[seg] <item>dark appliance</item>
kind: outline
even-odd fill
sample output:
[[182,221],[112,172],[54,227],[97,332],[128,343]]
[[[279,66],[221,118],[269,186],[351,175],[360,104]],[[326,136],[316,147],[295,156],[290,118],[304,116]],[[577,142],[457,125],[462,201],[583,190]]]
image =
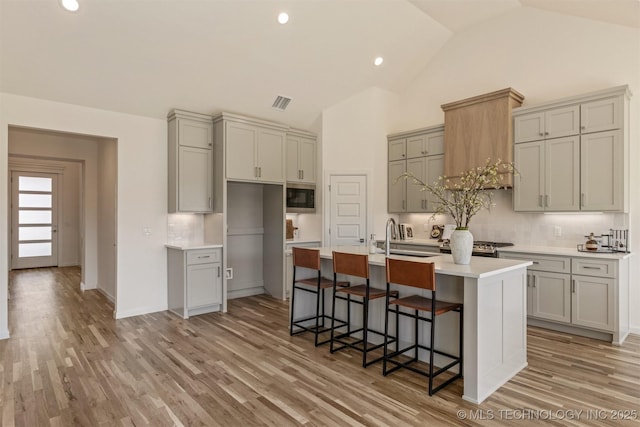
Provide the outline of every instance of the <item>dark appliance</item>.
[[315,185],[291,183],[287,183],[286,192],[286,213],[311,213],[315,212]]
[[[497,250],[501,247],[513,246],[513,243],[499,242],[478,241],[474,241],[473,246],[472,252],[472,256],[492,257],[497,258],[498,254]],[[449,245],[449,241],[446,239],[440,247],[440,252],[450,254],[451,250]]]

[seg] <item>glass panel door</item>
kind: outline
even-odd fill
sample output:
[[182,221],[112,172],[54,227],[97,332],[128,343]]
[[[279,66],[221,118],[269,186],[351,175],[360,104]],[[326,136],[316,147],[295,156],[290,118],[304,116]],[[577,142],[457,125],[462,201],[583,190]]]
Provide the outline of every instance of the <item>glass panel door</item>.
[[57,174],[12,172],[11,180],[12,188],[12,252],[11,256],[12,268],[31,268],[53,266],[57,266]]

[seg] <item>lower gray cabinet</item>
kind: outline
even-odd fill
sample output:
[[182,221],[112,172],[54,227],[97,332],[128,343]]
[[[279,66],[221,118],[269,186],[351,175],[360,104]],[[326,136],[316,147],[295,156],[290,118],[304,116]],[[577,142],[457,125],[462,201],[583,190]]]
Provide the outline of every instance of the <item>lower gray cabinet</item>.
[[181,249],[168,247],[168,309],[186,319],[191,316],[220,310],[222,305],[222,248]]

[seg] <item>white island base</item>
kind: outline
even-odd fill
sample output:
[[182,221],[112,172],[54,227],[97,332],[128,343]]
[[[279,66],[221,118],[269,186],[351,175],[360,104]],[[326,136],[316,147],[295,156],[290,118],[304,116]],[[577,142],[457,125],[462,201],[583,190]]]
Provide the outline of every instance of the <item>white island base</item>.
[[[491,258],[473,257],[469,265],[454,265],[451,255],[437,255],[429,258],[398,256],[391,257],[421,262],[434,262],[436,270],[437,290],[438,299],[464,303],[463,340],[463,399],[479,404],[527,365],[526,294],[526,268],[532,262]],[[436,337],[436,348],[458,355],[458,313],[448,313],[437,318]],[[369,254],[371,286],[384,289],[386,285],[384,254]],[[332,278],[332,250],[355,253],[366,253],[366,247],[340,247],[336,248],[321,248],[322,272],[325,277]],[[313,314],[315,310],[315,296],[305,292],[297,292],[295,298],[295,318],[302,318]],[[384,298],[371,302],[369,328],[384,331]],[[402,346],[412,341],[414,336],[413,321],[400,316],[400,341]],[[354,305],[351,314],[352,324],[359,326],[362,310]],[[392,286],[403,295],[416,294],[414,288]],[[336,310],[337,318],[345,318],[345,306],[338,300]],[[419,336],[423,343],[428,343],[429,327],[423,327]],[[331,290],[326,290],[325,299],[327,313],[331,313]],[[312,272],[297,269],[296,277],[313,277]],[[390,315],[390,331],[395,331],[394,316]],[[428,353],[423,351],[419,356],[421,360],[428,360]],[[435,364],[439,365],[446,359],[437,358]],[[379,365],[373,365],[367,369],[380,369]],[[329,351],[321,347],[317,351]]]

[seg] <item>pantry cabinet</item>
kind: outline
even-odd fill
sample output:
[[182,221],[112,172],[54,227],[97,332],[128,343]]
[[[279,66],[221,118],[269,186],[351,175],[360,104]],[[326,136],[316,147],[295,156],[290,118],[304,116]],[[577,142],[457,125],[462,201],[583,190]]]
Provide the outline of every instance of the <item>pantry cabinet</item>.
[[206,115],[179,110],[172,110],[168,116],[168,213],[183,212],[213,212],[213,141],[213,125],[212,118]]
[[515,177],[514,190],[514,210],[531,212],[542,211],[554,212],[591,211],[627,212],[629,201],[629,145],[627,113],[630,94],[626,85],[608,90],[553,102],[546,105],[514,109],[514,161],[519,174]]
[[285,151],[286,127],[266,122],[245,118],[241,116],[224,113],[214,118],[215,123],[222,121],[224,125],[225,169],[227,180],[234,180],[260,182],[285,183]]
[[317,158],[316,154],[317,150],[316,138],[314,134],[298,130],[292,129],[287,133],[286,148],[286,178],[287,182],[291,182],[311,184],[316,184],[316,164]]

